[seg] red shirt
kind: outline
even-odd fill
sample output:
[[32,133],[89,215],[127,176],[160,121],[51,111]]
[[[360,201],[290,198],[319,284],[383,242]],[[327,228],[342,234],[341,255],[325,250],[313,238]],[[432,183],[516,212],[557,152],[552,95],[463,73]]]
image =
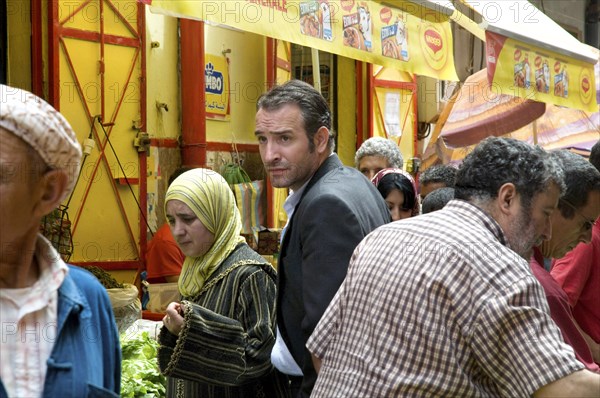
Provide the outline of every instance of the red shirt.
[[172,235],[168,224],[162,225],[151,240],[148,245],[146,257],[147,281],[150,283],[166,283],[165,277],[177,275],[181,274],[182,265],[185,257],[177,245]]
[[581,243],[564,257],[553,262],[551,273],[553,277],[563,289],[567,295],[573,312],[573,316],[580,326],[595,342],[600,343],[600,219],[599,217],[592,232],[592,241],[588,244]]
[[533,273],[544,289],[545,293],[550,309],[550,315],[561,331],[564,341],[572,347],[578,360],[584,364],[590,370],[596,372],[600,372],[600,367],[594,363],[590,349],[585,340],[577,328],[572,314],[567,295],[560,286],[543,267],[543,257],[538,248],[534,248],[534,254],[530,261],[530,266]]

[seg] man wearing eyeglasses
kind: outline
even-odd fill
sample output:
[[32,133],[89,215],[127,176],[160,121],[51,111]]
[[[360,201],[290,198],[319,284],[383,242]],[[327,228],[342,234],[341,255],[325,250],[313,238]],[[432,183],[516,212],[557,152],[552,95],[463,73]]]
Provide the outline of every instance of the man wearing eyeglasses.
[[567,150],[551,151],[553,157],[562,166],[565,176],[566,191],[559,200],[558,209],[551,215],[552,237],[534,248],[534,252],[530,264],[533,273],[543,287],[549,304],[551,316],[554,321],[559,327],[566,343],[572,347],[578,360],[591,370],[600,373],[600,367],[594,362],[590,346],[582,334],[573,316],[568,297],[561,287],[544,267],[544,258],[553,259],[562,258],[580,242],[590,243],[593,225],[600,214],[600,172],[582,157]]
[[[598,218],[592,231],[592,240],[590,244],[581,243],[564,257],[553,261],[550,273],[566,293],[573,312],[573,316],[592,351],[592,355],[596,363],[600,365],[600,307],[599,302],[600,276],[600,218]],[[600,140],[591,149],[589,160],[600,172]]]

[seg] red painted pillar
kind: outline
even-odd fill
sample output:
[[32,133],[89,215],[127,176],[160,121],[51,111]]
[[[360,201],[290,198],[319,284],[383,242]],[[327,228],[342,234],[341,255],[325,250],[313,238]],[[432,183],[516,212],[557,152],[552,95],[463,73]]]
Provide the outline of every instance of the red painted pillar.
[[356,73],[356,89],[357,93],[356,100],[357,115],[356,124],[356,129],[357,133],[356,138],[356,150],[358,150],[362,144],[364,140],[364,109],[363,102],[364,98],[363,83],[363,65],[361,61],[355,61]]
[[181,43],[181,81],[182,103],[182,138],[181,153],[183,166],[206,166],[206,114],[205,110],[204,39],[204,22],[180,19]]
[[373,105],[374,107],[373,100],[375,93],[375,88],[373,70],[373,64],[367,62],[367,69],[366,67],[367,75],[367,87],[366,91],[367,99],[367,114],[368,134],[368,138],[373,137],[374,131],[374,127],[373,114],[374,112]]
[[[266,72],[267,88],[270,89],[276,84],[277,66],[277,41],[274,39],[266,37]],[[267,190],[266,194],[267,200],[267,227],[272,229],[275,224],[273,209],[273,187],[267,175]]]

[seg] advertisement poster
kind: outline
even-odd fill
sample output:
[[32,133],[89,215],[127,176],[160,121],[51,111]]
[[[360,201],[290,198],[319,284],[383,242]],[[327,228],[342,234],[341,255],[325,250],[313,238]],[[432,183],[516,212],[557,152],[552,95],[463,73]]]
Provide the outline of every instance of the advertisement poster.
[[392,19],[391,10],[389,15],[384,16],[384,23],[394,22],[392,24],[383,26],[381,31],[382,49],[382,55],[388,57],[404,61],[409,61],[410,57],[409,44],[409,33],[406,22],[407,16],[401,13],[398,14]]
[[343,30],[343,42],[344,46],[351,47],[359,50],[371,52],[373,48],[373,32],[374,28],[368,2],[342,2],[343,12],[342,11]]
[[562,55],[531,45],[525,45],[514,40],[492,32],[486,32],[486,41],[488,80],[492,84],[504,94],[511,95],[547,103],[594,112],[598,111],[598,104],[596,100],[594,66],[571,58],[567,61]]
[[390,1],[384,3],[377,1],[339,0],[228,0],[214,1],[148,0],[153,12],[205,21],[234,27],[241,30],[313,48],[330,53],[382,66],[445,80],[457,81],[458,77],[454,66],[452,37],[449,16],[411,1]]
[[300,31],[303,35],[321,39],[332,42],[333,36],[330,5],[328,0],[312,1],[304,1],[300,3]]
[[230,113],[229,100],[230,95],[229,84],[229,71],[227,58],[222,55],[205,54],[205,96],[206,100],[205,105],[206,113],[207,117],[220,120],[226,120]]

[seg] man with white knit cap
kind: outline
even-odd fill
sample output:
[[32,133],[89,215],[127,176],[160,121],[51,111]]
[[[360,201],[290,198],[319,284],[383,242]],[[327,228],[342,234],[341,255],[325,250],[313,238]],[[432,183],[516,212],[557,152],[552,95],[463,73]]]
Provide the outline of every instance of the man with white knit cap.
[[79,170],[82,152],[73,130],[64,117],[45,101],[26,91],[0,84],[0,323],[1,329],[0,352],[0,397],[49,397],[118,396],[120,388],[120,349],[118,335],[109,299],[105,290],[91,274],[79,268],[66,265],[51,244],[38,232],[42,217],[54,210],[73,190]]

